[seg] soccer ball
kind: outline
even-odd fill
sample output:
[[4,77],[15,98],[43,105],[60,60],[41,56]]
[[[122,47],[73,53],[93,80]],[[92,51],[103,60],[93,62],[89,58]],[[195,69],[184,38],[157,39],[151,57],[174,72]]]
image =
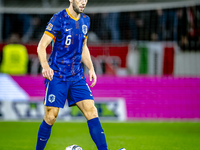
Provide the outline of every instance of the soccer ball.
[[65,150],[83,150],[80,146],[76,145],[73,145],[66,147]]

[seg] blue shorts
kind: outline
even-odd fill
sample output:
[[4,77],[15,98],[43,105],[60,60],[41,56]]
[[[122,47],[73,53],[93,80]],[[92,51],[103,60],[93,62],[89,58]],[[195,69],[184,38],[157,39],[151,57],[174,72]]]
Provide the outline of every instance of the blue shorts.
[[93,96],[91,91],[88,85],[85,80],[86,79],[81,79],[77,81],[62,81],[61,79],[54,77],[53,80],[49,81],[50,80],[45,79],[45,94],[44,105],[49,106],[63,108],[65,104],[66,100],[68,100],[68,106],[74,106],[77,102],[88,99],[92,99],[93,101]]

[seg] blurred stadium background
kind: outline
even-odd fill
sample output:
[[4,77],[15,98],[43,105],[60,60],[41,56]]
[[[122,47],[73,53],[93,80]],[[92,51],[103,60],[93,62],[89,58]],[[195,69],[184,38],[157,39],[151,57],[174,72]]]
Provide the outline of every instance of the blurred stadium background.
[[[91,24],[88,39],[88,44],[98,78],[97,84],[92,90],[100,116],[106,120],[118,120],[122,121],[133,120],[195,120],[199,121],[200,117],[200,0],[93,0],[89,0],[85,12],[91,19]],[[42,103],[44,95],[44,80],[41,75],[41,68],[37,55],[37,45],[43,33],[48,22],[53,14],[69,6],[68,0],[36,0],[32,1],[22,0],[0,0],[0,49],[1,55],[0,63],[1,67],[0,82],[0,120],[35,120],[43,118],[43,107]],[[59,119],[64,120],[74,120],[83,118],[82,114],[75,108],[66,108],[60,111]],[[27,53],[21,54],[12,52],[12,55],[4,54],[5,46],[13,43],[20,43]],[[25,69],[19,72],[20,67],[12,71],[11,66],[6,66],[6,58],[16,65],[25,65]],[[48,54],[50,54],[50,47],[47,48]],[[88,70],[84,67],[85,75]]]

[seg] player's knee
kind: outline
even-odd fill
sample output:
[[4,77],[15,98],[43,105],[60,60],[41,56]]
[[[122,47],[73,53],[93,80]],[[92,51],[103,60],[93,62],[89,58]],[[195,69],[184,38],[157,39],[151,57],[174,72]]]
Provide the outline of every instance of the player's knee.
[[47,124],[52,125],[55,123],[57,116],[56,116],[52,114],[51,115],[47,115],[45,116],[45,120]]
[[98,113],[96,107],[94,106],[92,107],[91,107],[86,111],[85,116],[87,120],[88,120],[98,117]]

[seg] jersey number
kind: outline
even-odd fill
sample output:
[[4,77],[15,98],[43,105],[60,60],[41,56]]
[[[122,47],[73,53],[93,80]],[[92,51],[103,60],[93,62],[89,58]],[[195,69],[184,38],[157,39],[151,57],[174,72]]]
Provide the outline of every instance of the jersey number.
[[71,35],[68,35],[66,38],[65,45],[70,45],[71,43]]

